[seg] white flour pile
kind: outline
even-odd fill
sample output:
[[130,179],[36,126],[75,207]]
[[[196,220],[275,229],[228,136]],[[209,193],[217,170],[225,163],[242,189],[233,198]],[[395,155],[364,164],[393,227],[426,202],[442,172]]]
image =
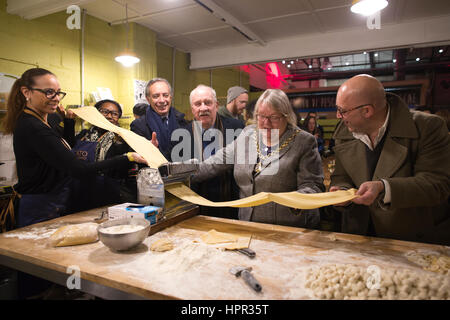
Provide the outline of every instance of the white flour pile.
[[113,226],[105,228],[100,228],[101,232],[109,234],[121,234],[135,232],[144,229],[144,226],[140,225],[116,225],[118,226]]
[[[334,263],[354,263],[366,267],[372,265],[383,267],[397,268],[402,267],[414,269],[405,257],[381,255],[377,250],[365,251],[350,249],[345,247],[329,249],[314,248],[300,245],[289,245],[252,238],[250,246],[256,253],[256,258],[250,259],[245,255],[231,251],[223,251],[202,243],[199,237],[179,229],[167,229],[145,239],[144,243],[148,248],[158,239],[168,239],[174,243],[174,249],[164,252],[155,252],[148,250],[119,265],[112,264],[108,267],[111,272],[117,271],[124,272],[141,283],[144,282],[146,287],[150,290],[182,299],[319,299],[312,290],[306,286],[308,272],[311,267],[316,268]],[[237,278],[228,271],[235,266],[253,267],[252,273],[261,284],[263,289],[260,293],[253,291],[241,278]],[[428,272],[415,269],[420,272]],[[278,254],[283,251],[283,255]]]

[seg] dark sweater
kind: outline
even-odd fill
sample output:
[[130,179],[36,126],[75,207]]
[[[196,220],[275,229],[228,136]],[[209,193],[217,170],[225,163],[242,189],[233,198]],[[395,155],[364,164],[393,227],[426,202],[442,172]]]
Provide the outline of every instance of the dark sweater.
[[69,176],[81,177],[84,176],[94,175],[100,170],[118,166],[125,165],[128,161],[127,157],[123,155],[104,161],[92,163],[88,163],[78,160],[73,153],[64,146],[56,129],[51,129],[38,119],[31,115],[23,113],[18,120],[14,132],[13,143],[16,160],[18,178],[18,182],[15,188],[20,194],[37,194],[51,192],[62,181]]

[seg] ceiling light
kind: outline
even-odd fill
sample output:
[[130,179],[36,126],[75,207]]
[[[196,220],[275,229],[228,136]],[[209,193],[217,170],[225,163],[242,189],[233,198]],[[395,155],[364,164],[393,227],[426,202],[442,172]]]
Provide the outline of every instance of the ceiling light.
[[312,67],[312,65],[309,65],[310,70]]
[[291,64],[294,64],[294,61],[291,61]]
[[124,66],[126,67],[130,67],[139,62],[140,62],[140,60],[133,52],[129,51],[125,51],[115,58],[115,62],[116,61],[120,63]]
[[362,53],[365,55],[368,53],[365,51]]
[[443,51],[445,50],[441,49],[440,48],[439,53],[443,53]]
[[133,51],[129,49],[129,44],[128,40],[129,36],[129,27],[127,9],[127,4],[125,4],[126,14],[126,27],[127,31],[126,32],[127,42],[127,46],[125,51],[117,56],[114,60],[120,63],[125,67],[130,67],[139,62],[140,62],[140,60]]
[[385,8],[388,4],[387,0],[353,0],[351,8],[351,11],[354,13],[360,14],[365,16],[369,16]]
[[289,68],[292,66],[289,64],[286,66]]
[[420,60],[419,56],[417,59],[416,57],[416,61],[419,62]]
[[374,57],[378,57],[378,53],[376,53],[375,52]]
[[344,63],[348,66],[349,64],[349,62]]
[[397,61],[397,59],[393,59],[393,63],[396,63]]
[[282,62],[284,65],[286,61],[284,60],[282,60]]

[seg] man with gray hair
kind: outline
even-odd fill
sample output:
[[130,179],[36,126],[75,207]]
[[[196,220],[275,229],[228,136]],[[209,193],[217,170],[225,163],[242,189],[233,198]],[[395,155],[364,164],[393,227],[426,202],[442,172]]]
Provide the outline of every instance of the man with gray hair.
[[244,111],[249,99],[248,92],[245,88],[239,86],[229,87],[227,94],[227,102],[226,106],[221,106],[218,111],[219,115],[223,117],[237,119],[245,123],[244,119],[242,115],[243,111]]
[[188,124],[187,120],[183,119],[185,115],[177,110],[172,106],[173,92],[170,84],[166,79],[160,78],[154,78],[147,83],[145,91],[146,98],[150,105],[147,109],[145,115],[140,118],[133,121],[130,126],[132,131],[152,141],[153,144],[158,147],[162,154],[170,161],[171,151],[175,144],[171,139],[173,131]]
[[[228,143],[234,142],[230,137],[236,138],[244,126],[241,122],[235,119],[223,117],[218,114],[218,104],[215,90],[208,86],[200,84],[190,93],[190,101],[192,113],[195,121],[190,124],[185,128],[190,132],[191,142],[191,156],[201,161],[205,160],[214,154]],[[209,200],[219,202],[233,200],[238,198],[238,189],[233,177],[232,171],[228,171],[221,174],[214,178],[199,184],[191,184],[192,189],[202,196]],[[232,218],[237,219],[237,209],[229,207],[225,208],[201,207],[201,214],[226,218]],[[226,132],[231,130],[233,134],[230,134]],[[233,141],[227,141],[228,138]]]

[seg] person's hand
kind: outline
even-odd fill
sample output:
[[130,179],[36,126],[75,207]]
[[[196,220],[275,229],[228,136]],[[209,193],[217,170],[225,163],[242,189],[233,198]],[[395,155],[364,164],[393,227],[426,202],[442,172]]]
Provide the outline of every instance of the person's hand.
[[65,108],[61,105],[63,104],[59,104],[57,107],[57,111],[58,113],[62,118],[73,119],[75,118],[75,114],[69,109],[65,110]]
[[63,118],[65,118],[65,108],[61,105],[63,104],[59,104],[58,103],[57,108],[56,110],[59,115]]
[[356,198],[352,200],[354,203],[359,204],[366,205],[368,206],[372,204],[379,195],[380,193],[384,191],[384,183],[381,181],[367,181],[360,185],[359,189],[356,193],[359,197]]
[[69,119],[73,119],[77,116],[75,114],[72,110],[68,109],[66,111],[65,117]]
[[156,147],[158,148],[159,147],[159,143],[157,139],[157,135],[156,132],[153,132],[152,135],[151,143]]
[[139,154],[135,152],[132,152],[131,155],[133,159],[133,161],[137,163],[141,163],[147,165],[148,165],[147,159],[146,161],[140,154]]
[[[335,206],[344,206],[344,207],[349,205],[351,202],[351,200],[348,201],[336,204],[333,205]],[[330,187],[329,191],[332,192],[338,191],[342,189],[338,186],[333,186],[331,187]]]

